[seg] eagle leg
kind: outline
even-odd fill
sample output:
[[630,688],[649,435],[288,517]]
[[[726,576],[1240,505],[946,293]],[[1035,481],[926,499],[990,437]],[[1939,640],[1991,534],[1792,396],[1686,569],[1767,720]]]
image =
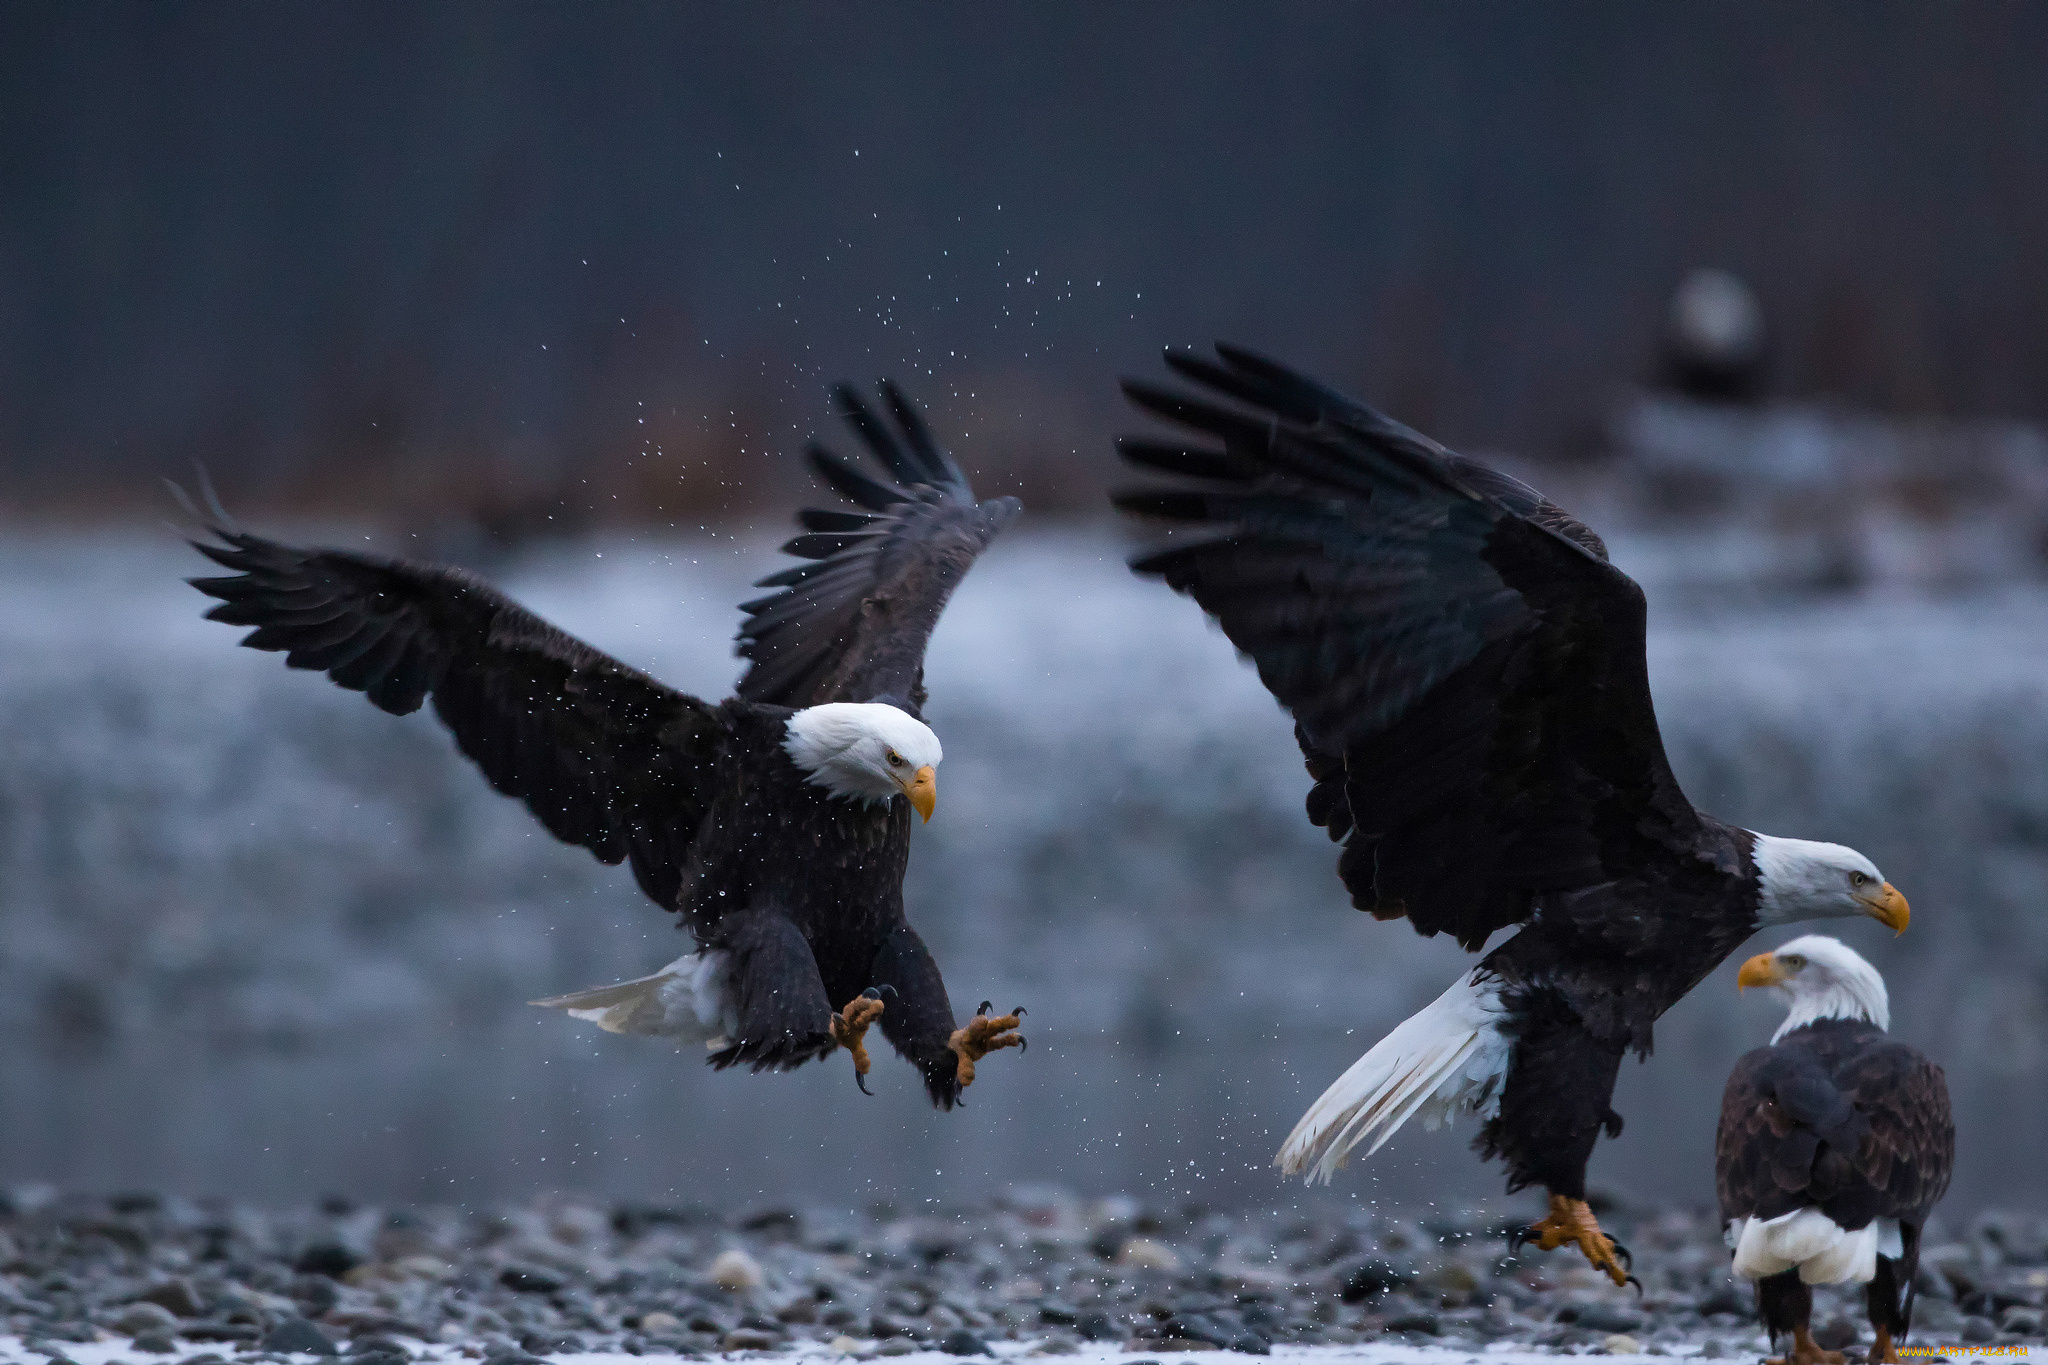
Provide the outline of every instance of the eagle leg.
[[[1794,1345],[1792,1350],[1782,1357],[1766,1360],[1764,1365],[1844,1365],[1845,1357],[1842,1352],[1822,1350],[1811,1336],[1807,1325],[1801,1324],[1793,1328]],[[1880,1338],[1880,1345],[1890,1348],[1888,1335]],[[1871,1359],[1879,1359],[1874,1350]],[[1891,1358],[1896,1360],[1895,1350]]]
[[1888,1326],[1880,1324],[1875,1326],[1875,1341],[1866,1358],[1870,1365],[1901,1365],[1897,1349]]
[[[864,1043],[865,1031],[884,1014],[885,1004],[881,990],[871,986],[831,1018],[831,1031],[836,1044],[846,1048],[853,1056],[857,1087],[865,1094],[871,1094],[865,1083],[865,1077],[871,1068],[871,1060]],[[888,988],[890,994],[894,994],[893,988]]]
[[1025,1038],[1015,1032],[1025,1011],[1020,1007],[1005,1015],[993,1016],[991,1002],[984,1001],[973,1018],[949,1037],[948,1046],[957,1057],[957,1079],[961,1089],[971,1085],[975,1077],[977,1063],[990,1052],[1007,1047],[1025,1048]]
[[1540,1250],[1548,1251],[1569,1243],[1576,1245],[1594,1268],[1607,1274],[1617,1286],[1635,1283],[1640,1292],[1640,1282],[1628,1272],[1630,1259],[1626,1250],[1601,1230],[1594,1214],[1585,1201],[1551,1194],[1548,1214],[1542,1221],[1519,1229],[1511,1239],[1511,1252],[1525,1242],[1534,1242]]

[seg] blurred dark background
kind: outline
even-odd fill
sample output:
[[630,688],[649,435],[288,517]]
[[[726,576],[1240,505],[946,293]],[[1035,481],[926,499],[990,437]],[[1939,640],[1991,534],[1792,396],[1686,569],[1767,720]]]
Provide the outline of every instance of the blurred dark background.
[[822,421],[828,381],[896,373],[937,408],[972,464],[1000,473],[1039,509],[1096,511],[1117,373],[1149,366],[1158,347],[1229,337],[1298,358],[1451,443],[1559,462],[1599,456],[1616,391],[1652,378],[1669,295],[1688,269],[1718,265],[1753,287],[1770,326],[1763,389],[1901,413],[2038,418],[2048,412],[2048,14],[2039,5],[1238,5],[919,5],[13,4],[0,13],[0,500],[19,514],[88,517],[156,502],[154,475],[204,460],[241,508],[362,514],[691,525],[776,503],[787,490],[779,453]]
[[[1230,338],[1288,357],[1453,444],[1526,473],[1597,526],[1652,600],[1651,671],[1674,764],[1698,803],[1750,827],[1859,845],[1912,897],[1915,925],[1899,942],[1834,925],[1888,974],[1898,1030],[1948,1063],[1964,1128],[1954,1208],[2048,1204],[2034,1151],[2048,1108],[2048,7],[2022,4],[1229,5],[7,4],[0,21],[0,1184],[483,1201],[557,1186],[645,1199],[927,1199],[1028,1179],[1209,1201],[1484,1201],[1500,1184],[1453,1136],[1407,1133],[1328,1192],[1282,1188],[1266,1163],[1297,1114],[1357,1053],[1464,969],[1464,954],[1346,909],[1284,717],[1193,608],[1124,572],[1129,535],[1106,519],[1122,374],[1158,374],[1158,348]],[[554,843],[469,771],[427,717],[396,721],[205,624],[159,480],[205,464],[231,508],[264,528],[475,562],[564,627],[699,694],[724,695],[735,613],[807,485],[794,453],[835,429],[831,384],[899,377],[988,493],[1020,493],[1030,512],[966,582],[933,643],[930,715],[948,745],[946,805],[918,837],[907,898],[961,1000],[1030,1005],[1033,1049],[990,1062],[967,1110],[938,1118],[888,1057],[867,1100],[837,1066],[780,1077],[717,1075],[646,1040],[595,1034],[521,1002],[654,969],[686,946],[620,875]],[[1774,1004],[1735,996],[1730,965],[1660,1024],[1657,1057],[1623,1075],[1624,1136],[1595,1157],[1595,1182],[1646,1200],[1706,1203],[1717,1095],[1731,1061],[1776,1026]]]

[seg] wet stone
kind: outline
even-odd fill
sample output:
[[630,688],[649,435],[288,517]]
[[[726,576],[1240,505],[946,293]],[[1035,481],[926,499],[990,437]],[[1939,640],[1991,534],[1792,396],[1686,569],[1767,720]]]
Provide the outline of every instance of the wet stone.
[[499,1284],[520,1293],[551,1294],[563,1289],[565,1281],[559,1276],[537,1268],[525,1266],[507,1266],[498,1276]]
[[337,1279],[363,1263],[362,1257],[340,1242],[316,1242],[305,1248],[294,1263],[293,1268],[299,1274],[321,1275]]
[[524,1350],[535,1356],[576,1353],[586,1349],[583,1339],[574,1333],[558,1333],[528,1332],[521,1337],[521,1344]]
[[339,1290],[333,1278],[318,1275],[298,1274],[285,1286],[284,1295],[297,1303],[308,1318],[317,1317],[334,1308],[339,1300]]
[[1081,1337],[1092,1342],[1118,1339],[1122,1334],[1107,1312],[1100,1310],[1081,1311],[1074,1319],[1073,1325]]
[[171,1278],[152,1284],[135,1297],[137,1302],[154,1304],[179,1318],[199,1318],[207,1312],[206,1305],[190,1282],[182,1278]]
[[336,1344],[315,1324],[304,1318],[285,1318],[262,1337],[260,1343],[262,1350],[289,1354],[300,1353],[327,1356],[338,1354]]
[[[1630,1333],[1640,1328],[1644,1320],[1641,1314],[1626,1309],[1603,1304],[1593,1304],[1560,1311],[1558,1319],[1595,1332],[1606,1333]],[[1574,1313],[1571,1317],[1564,1316],[1568,1312]]]
[[1439,1335],[1442,1330],[1441,1320],[1436,1313],[1425,1311],[1411,1311],[1386,1319],[1382,1325],[1384,1330],[1391,1333],[1418,1333],[1431,1336]]
[[141,1301],[129,1305],[107,1324],[112,1330],[131,1337],[156,1333],[175,1333],[177,1329],[177,1318],[169,1309],[154,1301]]

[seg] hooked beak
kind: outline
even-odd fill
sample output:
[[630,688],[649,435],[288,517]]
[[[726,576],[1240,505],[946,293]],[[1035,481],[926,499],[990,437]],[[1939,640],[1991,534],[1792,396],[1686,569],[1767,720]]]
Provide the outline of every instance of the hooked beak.
[[1895,934],[1902,934],[1908,926],[1911,912],[1906,898],[1887,881],[1874,894],[1856,897],[1865,907],[1865,913],[1879,922],[1894,930]]
[[1753,987],[1765,987],[1783,985],[1788,978],[1774,953],[1763,953],[1744,961],[1737,978],[1738,991]]
[[936,804],[935,770],[930,764],[918,769],[909,782],[903,784],[904,793],[925,822],[930,820]]

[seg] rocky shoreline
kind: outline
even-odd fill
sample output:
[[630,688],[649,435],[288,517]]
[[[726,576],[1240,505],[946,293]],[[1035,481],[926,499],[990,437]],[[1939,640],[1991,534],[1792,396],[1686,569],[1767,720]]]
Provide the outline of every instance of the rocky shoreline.
[[[316,1207],[277,1210],[155,1196],[0,1195],[0,1355],[10,1359],[212,1365],[346,1354],[351,1365],[468,1358],[506,1365],[580,1354],[702,1356],[726,1352],[829,1352],[863,1359],[924,1353],[1090,1356],[1406,1345],[1494,1351],[1751,1358],[1764,1349],[1746,1288],[1733,1281],[1711,1217],[1683,1211],[1606,1210],[1602,1218],[1631,1249],[1644,1292],[1618,1290],[1566,1253],[1505,1255],[1505,1227],[1481,1214],[1390,1216],[1363,1209],[1341,1217],[1153,1207],[1136,1200],[1019,1189],[979,1207],[909,1210],[761,1209],[746,1213],[561,1199],[493,1210],[358,1206],[333,1198]],[[1912,1345],[2013,1347],[2041,1343],[2048,1295],[2048,1216],[1998,1212],[1929,1237]],[[1815,1335],[1825,1347],[1852,1347],[1865,1336],[1860,1295],[1818,1294]]]

